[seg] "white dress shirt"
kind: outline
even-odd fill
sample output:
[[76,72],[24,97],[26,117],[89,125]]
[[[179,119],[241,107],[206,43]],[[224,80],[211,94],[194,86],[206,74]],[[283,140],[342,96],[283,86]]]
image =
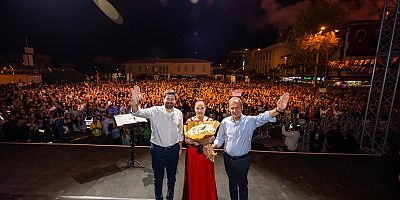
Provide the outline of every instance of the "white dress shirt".
[[152,106],[154,107],[143,109],[139,108],[137,112],[132,112],[133,115],[146,118],[150,120],[152,133],[151,134],[150,142],[156,145],[164,147],[168,147],[176,144],[179,142],[183,141],[183,115],[181,111],[175,108],[174,107],[172,112],[168,112],[164,106]]
[[282,126],[282,133],[285,137],[284,143],[286,144],[288,150],[292,151],[296,151],[298,147],[298,143],[300,136],[300,132],[296,130],[286,131],[285,126]]

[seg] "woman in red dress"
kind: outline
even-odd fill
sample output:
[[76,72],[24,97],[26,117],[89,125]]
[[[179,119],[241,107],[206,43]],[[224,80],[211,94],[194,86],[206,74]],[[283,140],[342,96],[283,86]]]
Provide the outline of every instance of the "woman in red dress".
[[[187,148],[185,169],[184,180],[184,185],[182,199],[185,200],[213,200],[217,199],[217,195],[215,178],[214,171],[214,163],[205,156],[203,152],[203,146],[192,140],[188,138],[185,138],[185,142],[188,144]],[[206,116],[204,116],[206,109],[204,101],[197,101],[195,104],[195,110],[196,116],[189,118],[187,121],[201,122],[206,121],[213,121],[213,119]]]

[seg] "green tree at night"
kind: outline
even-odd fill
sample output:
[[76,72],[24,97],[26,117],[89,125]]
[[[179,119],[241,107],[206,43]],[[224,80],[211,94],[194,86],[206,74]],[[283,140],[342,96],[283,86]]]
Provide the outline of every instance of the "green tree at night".
[[[315,63],[317,54],[317,52],[328,52],[338,45],[338,41],[333,30],[338,29],[343,26],[345,12],[340,7],[338,3],[334,3],[323,0],[319,0],[312,4],[311,4],[298,15],[289,35],[289,42],[291,47],[293,64],[303,65],[307,67],[307,65]],[[320,32],[322,26],[327,27],[326,31]]]

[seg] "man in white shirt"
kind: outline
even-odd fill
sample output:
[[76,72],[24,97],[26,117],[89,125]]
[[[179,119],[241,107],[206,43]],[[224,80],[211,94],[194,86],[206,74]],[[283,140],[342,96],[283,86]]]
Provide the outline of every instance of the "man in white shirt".
[[140,117],[144,117],[150,120],[152,133],[150,140],[151,144],[150,151],[152,162],[152,166],[154,174],[154,189],[156,199],[163,199],[162,189],[164,174],[164,169],[166,167],[168,183],[167,182],[168,189],[166,199],[173,199],[174,195],[174,188],[176,180],[176,175],[178,160],[182,150],[183,132],[183,116],[182,112],[174,107],[176,103],[176,96],[174,90],[167,90],[164,94],[164,106],[154,106],[150,108],[141,109],[137,106],[141,98],[140,89],[138,86],[134,86],[132,93],[132,114]]
[[287,148],[287,150],[292,151],[297,151],[299,138],[300,138],[300,133],[298,129],[292,125],[290,125],[288,132],[285,127],[286,126],[282,126],[282,133],[285,137],[284,143],[286,144]]

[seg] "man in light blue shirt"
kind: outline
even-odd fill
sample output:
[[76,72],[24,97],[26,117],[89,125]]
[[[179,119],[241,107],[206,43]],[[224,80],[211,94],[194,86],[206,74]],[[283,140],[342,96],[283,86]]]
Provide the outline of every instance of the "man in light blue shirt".
[[236,97],[231,98],[228,103],[229,109],[231,116],[227,117],[221,122],[217,136],[214,142],[214,147],[221,147],[224,143],[224,161],[225,169],[229,179],[229,186],[230,196],[232,200],[237,200],[239,196],[241,200],[248,200],[248,183],[247,176],[250,165],[250,161],[249,152],[251,148],[251,141],[254,129],[268,122],[275,122],[276,120],[275,116],[283,112],[287,105],[290,94],[286,93],[277,101],[277,108],[265,112],[257,116],[247,116],[242,114],[243,106],[240,98]]

